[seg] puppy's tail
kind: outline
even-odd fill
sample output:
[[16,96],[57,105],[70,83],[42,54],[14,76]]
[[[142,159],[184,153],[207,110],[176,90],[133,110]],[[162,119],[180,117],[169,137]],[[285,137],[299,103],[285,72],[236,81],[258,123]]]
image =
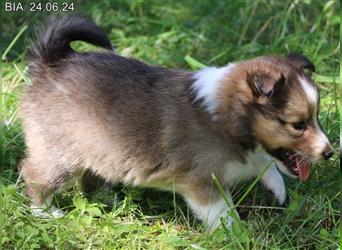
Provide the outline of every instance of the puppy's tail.
[[31,63],[53,64],[75,52],[70,46],[70,42],[78,40],[83,41],[111,50],[113,49],[109,40],[100,28],[90,20],[86,18],[73,15],[75,16],[70,16],[54,17],[49,19],[43,29],[37,29],[36,36],[36,42],[34,42],[28,52],[28,58]]

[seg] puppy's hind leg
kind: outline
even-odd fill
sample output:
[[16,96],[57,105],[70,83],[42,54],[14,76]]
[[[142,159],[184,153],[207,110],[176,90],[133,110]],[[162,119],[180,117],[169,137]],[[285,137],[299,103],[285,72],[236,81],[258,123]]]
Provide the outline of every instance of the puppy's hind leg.
[[61,217],[65,214],[63,212],[52,205],[52,198],[53,194],[56,190],[61,188],[65,186],[68,181],[72,178],[72,172],[67,170],[66,168],[56,164],[52,164],[48,161],[35,161],[29,158],[25,158],[22,164],[22,171],[23,177],[25,181],[28,195],[30,199],[30,208],[32,209],[32,213],[38,216],[43,217]]

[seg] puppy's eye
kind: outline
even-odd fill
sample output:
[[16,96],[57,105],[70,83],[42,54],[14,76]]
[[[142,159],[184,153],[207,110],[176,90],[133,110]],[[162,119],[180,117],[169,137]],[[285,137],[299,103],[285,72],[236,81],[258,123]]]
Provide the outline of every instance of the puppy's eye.
[[307,68],[304,68],[303,71],[305,75],[310,76],[311,76],[313,71]]
[[299,130],[301,131],[306,129],[306,125],[304,121],[302,121],[298,122],[292,123],[292,125],[294,129]]

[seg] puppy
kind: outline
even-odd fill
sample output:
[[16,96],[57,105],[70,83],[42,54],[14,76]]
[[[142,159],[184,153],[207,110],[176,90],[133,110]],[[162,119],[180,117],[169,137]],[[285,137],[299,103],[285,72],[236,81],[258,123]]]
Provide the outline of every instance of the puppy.
[[306,180],[310,173],[310,162],[330,158],[334,152],[318,120],[319,104],[319,92],[309,75],[315,68],[305,56],[292,54],[286,57],[267,56],[241,62],[232,63],[220,68],[208,67],[196,72],[189,72],[148,65],[138,60],[121,57],[113,51],[94,53],[77,53],[70,48],[70,41],[81,40],[112,51],[110,40],[94,23],[81,17],[69,16],[50,20],[45,28],[38,32],[37,39],[28,52],[29,72],[32,83],[27,89],[22,101],[20,113],[27,146],[27,154],[22,163],[22,170],[32,208],[41,211],[50,206],[52,192],[62,188],[73,179],[81,178],[83,173],[88,171],[114,183],[120,182],[137,186],[150,187],[178,192],[182,195],[196,216],[204,222],[210,230],[220,225],[220,217],[225,217],[228,225],[234,220],[226,213],[235,207],[226,203],[213,183],[212,176],[216,176],[230,199],[229,188],[238,182],[255,177],[272,161],[261,180],[265,187],[272,191],[280,204],[286,199],[286,191],[283,179],[277,169],[290,176]]

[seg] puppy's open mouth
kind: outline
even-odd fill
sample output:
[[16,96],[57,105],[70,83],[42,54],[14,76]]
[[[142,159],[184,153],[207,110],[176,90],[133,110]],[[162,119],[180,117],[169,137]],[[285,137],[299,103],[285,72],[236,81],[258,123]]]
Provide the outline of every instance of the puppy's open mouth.
[[296,176],[298,176],[301,181],[305,181],[309,178],[310,172],[310,168],[311,162],[305,157],[301,155],[302,154],[287,149],[281,148],[271,152],[270,151],[271,155],[280,160],[290,173]]

